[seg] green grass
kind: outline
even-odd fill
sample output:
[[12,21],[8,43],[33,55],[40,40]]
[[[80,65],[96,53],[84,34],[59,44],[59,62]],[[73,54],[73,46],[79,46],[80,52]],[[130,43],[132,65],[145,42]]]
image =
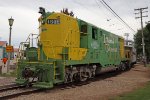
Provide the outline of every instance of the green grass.
[[148,67],[150,67],[150,64],[145,65]]
[[1,74],[0,75],[0,76],[5,77],[16,77],[16,75],[17,71],[15,70],[9,73]]
[[150,82],[145,86],[132,92],[121,95],[111,100],[150,100]]

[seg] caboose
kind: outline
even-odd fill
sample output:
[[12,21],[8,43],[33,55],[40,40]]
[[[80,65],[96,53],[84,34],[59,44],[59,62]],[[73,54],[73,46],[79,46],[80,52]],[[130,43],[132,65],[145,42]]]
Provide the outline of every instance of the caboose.
[[39,35],[38,40],[37,47],[31,47],[25,43],[26,48],[25,53],[26,56],[19,60],[18,65],[17,77],[16,82],[18,84],[22,84],[26,85],[32,82],[34,87],[43,88],[52,88],[55,84],[59,84],[72,82],[79,81],[85,81],[90,78],[92,78],[97,74],[114,70],[124,70],[128,67],[125,66],[130,66],[131,62],[125,57],[125,53],[124,40],[123,38],[98,27],[80,19],[67,15],[63,13],[49,12],[45,12],[45,8],[40,8],[41,17],[39,19]]

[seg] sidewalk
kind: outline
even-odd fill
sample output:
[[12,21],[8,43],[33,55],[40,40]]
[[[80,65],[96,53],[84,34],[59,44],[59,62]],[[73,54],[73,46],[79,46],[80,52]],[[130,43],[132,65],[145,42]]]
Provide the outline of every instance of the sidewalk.
[[1,59],[0,61],[0,74],[8,73],[7,72],[7,65],[6,67],[7,63],[6,63],[5,67],[2,61]]
[[[7,72],[7,63],[5,64],[5,68],[3,63],[2,60],[0,60],[0,74],[8,73]],[[10,70],[14,70],[16,67],[17,69],[16,65],[16,61],[14,60],[10,60]]]

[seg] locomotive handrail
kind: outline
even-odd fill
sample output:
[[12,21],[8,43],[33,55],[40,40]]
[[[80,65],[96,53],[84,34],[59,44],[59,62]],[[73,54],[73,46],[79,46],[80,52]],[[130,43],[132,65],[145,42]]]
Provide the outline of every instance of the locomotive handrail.
[[22,59],[24,58],[24,53],[25,49],[24,46],[25,48],[24,44],[29,44],[29,42],[21,42],[19,46],[19,58]]

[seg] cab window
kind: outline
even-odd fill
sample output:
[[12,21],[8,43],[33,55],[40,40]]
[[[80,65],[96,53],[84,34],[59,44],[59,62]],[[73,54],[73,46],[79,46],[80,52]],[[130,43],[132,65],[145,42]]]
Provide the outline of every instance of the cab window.
[[92,31],[92,39],[97,39],[97,32],[98,32],[97,28],[94,28],[93,26]]
[[86,33],[87,33],[87,25],[81,25],[81,32]]

